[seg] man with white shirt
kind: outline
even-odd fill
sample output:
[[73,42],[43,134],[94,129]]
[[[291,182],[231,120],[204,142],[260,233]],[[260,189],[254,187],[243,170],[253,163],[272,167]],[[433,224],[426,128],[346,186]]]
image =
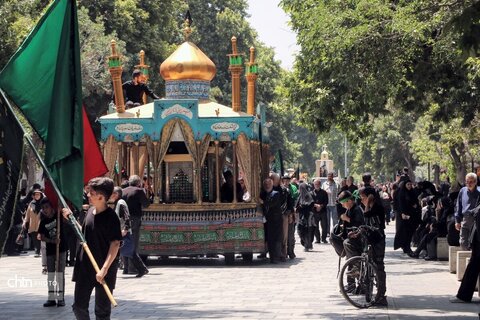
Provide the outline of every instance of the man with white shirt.
[[336,201],[339,187],[333,178],[334,176],[333,172],[329,172],[327,176],[327,181],[325,181],[322,187],[327,193],[328,197],[327,213],[328,215],[328,229],[331,233],[332,228],[338,221],[337,211],[336,206]]

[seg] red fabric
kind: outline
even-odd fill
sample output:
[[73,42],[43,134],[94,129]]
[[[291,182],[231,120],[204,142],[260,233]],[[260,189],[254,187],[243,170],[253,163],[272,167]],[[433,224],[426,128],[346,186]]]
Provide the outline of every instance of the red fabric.
[[84,185],[87,184],[90,179],[97,177],[102,176],[108,172],[107,167],[105,163],[98,144],[96,140],[87,115],[84,106],[82,109],[83,117],[83,121],[84,157],[84,180],[83,178]]
[[57,210],[59,201],[58,197],[49,179],[47,178],[45,178],[45,184],[44,193],[51,203],[53,208],[56,210]]

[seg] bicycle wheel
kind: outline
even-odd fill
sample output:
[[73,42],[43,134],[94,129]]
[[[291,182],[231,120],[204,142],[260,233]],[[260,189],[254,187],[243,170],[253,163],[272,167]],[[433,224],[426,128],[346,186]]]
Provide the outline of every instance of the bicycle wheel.
[[341,270],[339,280],[340,291],[346,300],[352,305],[358,308],[367,308],[371,306],[375,303],[375,297],[377,293],[377,277],[375,265],[367,261],[365,257],[357,256],[358,257],[353,257],[347,260]]

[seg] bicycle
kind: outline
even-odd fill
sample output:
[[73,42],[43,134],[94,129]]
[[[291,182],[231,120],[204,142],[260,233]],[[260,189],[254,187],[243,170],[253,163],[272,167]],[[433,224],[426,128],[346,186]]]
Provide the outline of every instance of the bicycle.
[[376,230],[368,225],[364,225],[359,227],[355,227],[351,229],[353,233],[360,241],[362,248],[362,254],[351,258],[346,261],[341,270],[339,280],[340,291],[345,299],[352,305],[358,308],[368,308],[372,306],[376,303],[377,288],[378,284],[377,269],[373,254],[373,249],[368,240],[368,233]]

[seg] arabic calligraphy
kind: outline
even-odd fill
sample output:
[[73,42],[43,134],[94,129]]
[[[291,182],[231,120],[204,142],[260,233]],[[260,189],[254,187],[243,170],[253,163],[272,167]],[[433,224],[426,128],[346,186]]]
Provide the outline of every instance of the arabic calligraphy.
[[120,133],[126,133],[130,134],[142,132],[143,130],[143,126],[139,124],[127,123],[123,124],[119,124],[115,126],[115,130]]
[[215,123],[211,125],[211,129],[214,131],[219,132],[231,132],[235,131],[239,129],[239,125],[235,123],[229,122],[218,122],[220,123]]
[[161,118],[164,119],[172,115],[182,115],[190,119],[194,118],[193,117],[193,113],[188,109],[178,104],[176,104],[169,108],[164,110],[161,114]]

